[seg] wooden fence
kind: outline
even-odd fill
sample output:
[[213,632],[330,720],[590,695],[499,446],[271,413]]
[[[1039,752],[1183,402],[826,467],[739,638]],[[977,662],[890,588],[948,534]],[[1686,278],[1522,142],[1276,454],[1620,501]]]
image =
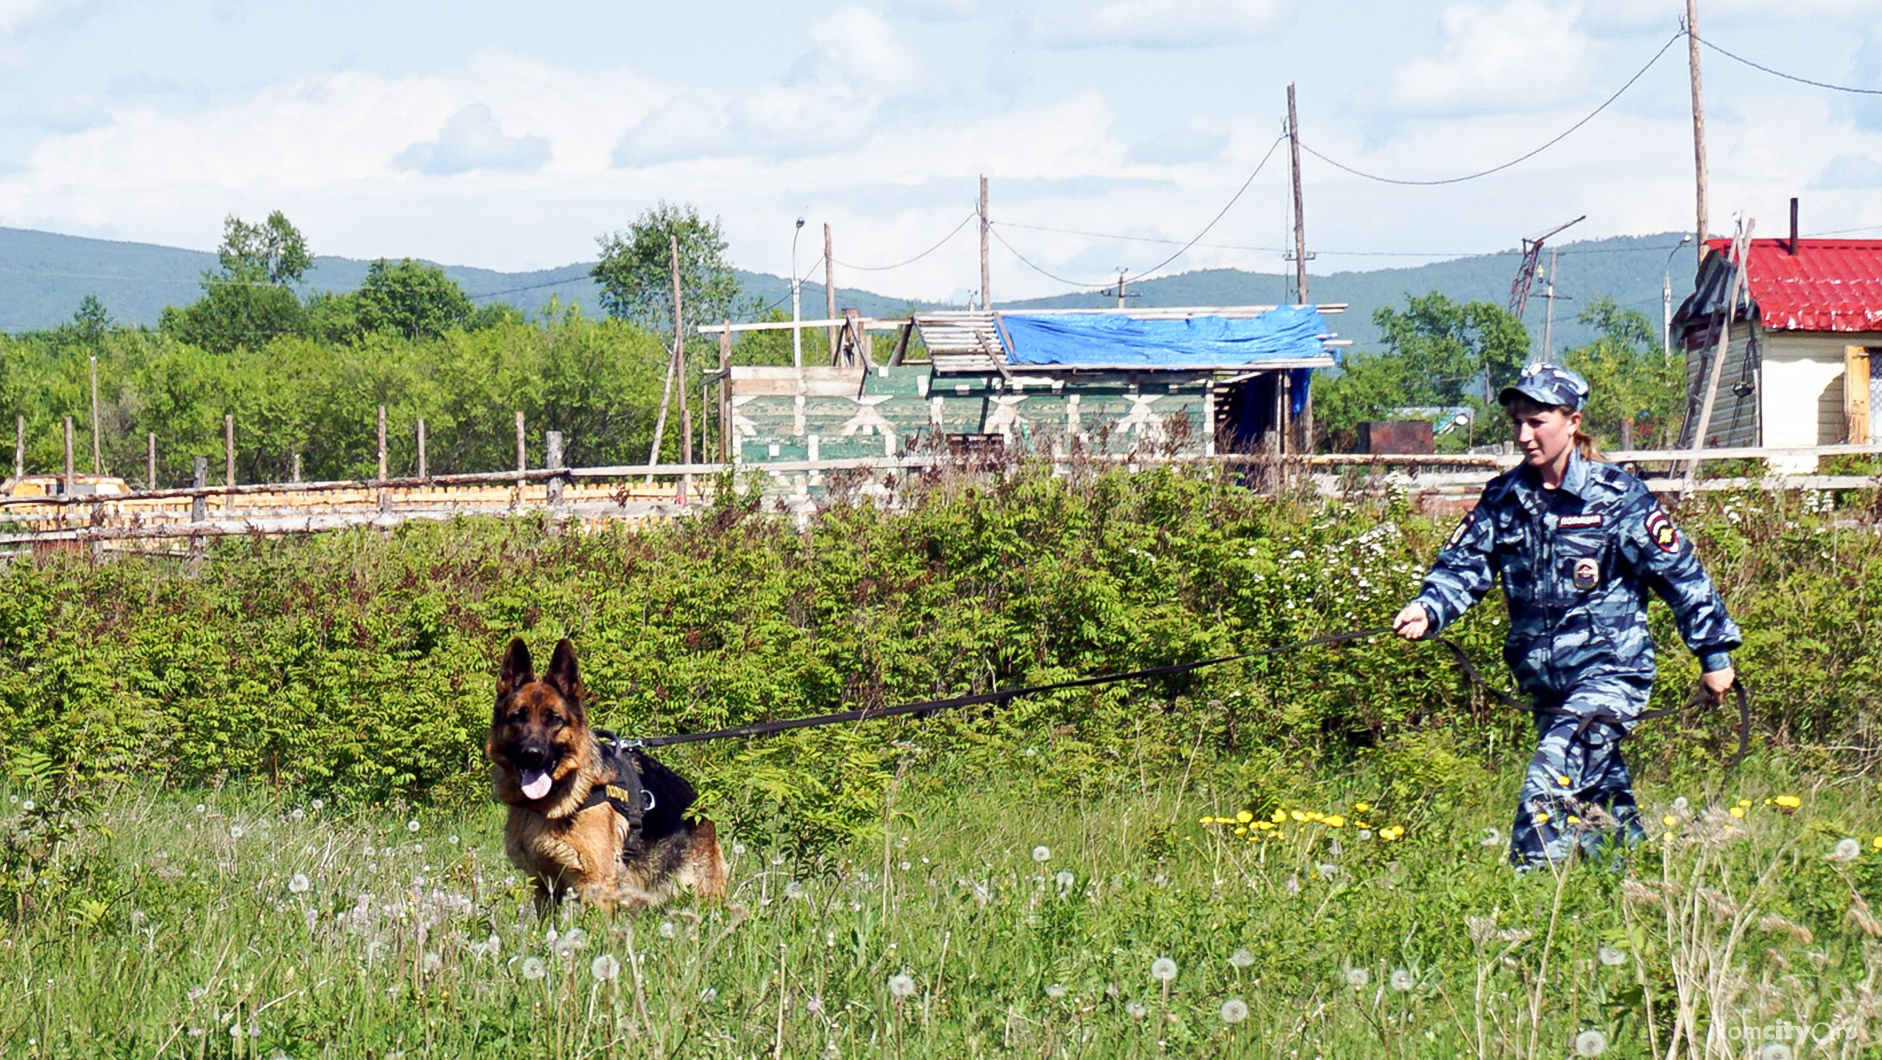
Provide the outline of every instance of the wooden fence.
[[[769,494],[801,513],[836,481],[873,483],[881,496],[894,497],[893,479],[942,470],[968,474],[986,471],[985,461],[946,455],[911,455],[897,458],[786,461],[740,465],[709,463],[541,468],[400,478],[207,486],[205,459],[197,460],[196,486],[119,494],[0,497],[0,556],[89,547],[93,553],[199,551],[205,539],[235,535],[280,536],[359,526],[386,530],[411,520],[444,520],[467,514],[499,516],[546,513],[558,521],[585,526],[685,516],[710,500],[712,479],[727,471],[766,475]],[[1274,460],[1257,455],[1089,457],[1084,462],[1138,468],[1167,464],[1221,464],[1245,470],[1249,484],[1266,489],[1311,487],[1327,496],[1398,491],[1413,493],[1428,511],[1467,505],[1490,477],[1518,463],[1517,455],[1366,455],[1330,454]],[[1688,451],[1653,450],[1609,453],[1613,461],[1634,466],[1655,492],[1679,494],[1695,490],[1842,490],[1876,487],[1874,476],[1795,474],[1690,479],[1674,467],[1691,459]],[[1702,456],[1707,461],[1756,459],[1787,463],[1840,455],[1882,455],[1882,445],[1845,445],[1798,449],[1711,449]],[[1065,471],[1077,461],[1059,461]]]

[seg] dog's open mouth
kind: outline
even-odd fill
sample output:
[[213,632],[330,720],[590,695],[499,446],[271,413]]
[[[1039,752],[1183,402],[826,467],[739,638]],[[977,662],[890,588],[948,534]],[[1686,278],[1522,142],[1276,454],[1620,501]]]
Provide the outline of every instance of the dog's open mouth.
[[547,771],[536,769],[521,769],[520,774],[520,787],[523,794],[531,800],[541,799],[548,794],[553,784],[553,778]]

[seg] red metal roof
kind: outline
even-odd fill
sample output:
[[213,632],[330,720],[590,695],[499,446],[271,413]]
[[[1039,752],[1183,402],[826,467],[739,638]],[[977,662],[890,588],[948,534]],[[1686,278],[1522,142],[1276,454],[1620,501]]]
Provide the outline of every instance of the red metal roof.
[[[1791,253],[1789,239],[1754,239],[1750,245],[1747,279],[1750,295],[1760,310],[1764,327],[1769,330],[1853,332],[1882,330],[1882,240],[1801,239],[1796,255]],[[1730,254],[1730,239],[1708,240],[1708,246],[1721,254]]]

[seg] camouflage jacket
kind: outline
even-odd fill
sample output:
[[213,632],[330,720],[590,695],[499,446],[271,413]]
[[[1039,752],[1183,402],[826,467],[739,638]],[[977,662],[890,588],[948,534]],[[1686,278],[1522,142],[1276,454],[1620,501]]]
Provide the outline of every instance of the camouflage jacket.
[[1432,634],[1446,627],[1483,596],[1500,573],[1512,623],[1503,654],[1520,685],[1531,694],[1560,697],[1586,681],[1600,677],[1653,678],[1654,650],[1647,627],[1647,590],[1655,591],[1673,609],[1681,635],[1708,673],[1730,665],[1729,651],[1741,643],[1740,632],[1687,540],[1641,482],[1615,466],[1587,460],[1573,452],[1559,489],[1544,490],[1535,471],[1523,465],[1492,480],[1444,546],[1417,599],[1429,616]]

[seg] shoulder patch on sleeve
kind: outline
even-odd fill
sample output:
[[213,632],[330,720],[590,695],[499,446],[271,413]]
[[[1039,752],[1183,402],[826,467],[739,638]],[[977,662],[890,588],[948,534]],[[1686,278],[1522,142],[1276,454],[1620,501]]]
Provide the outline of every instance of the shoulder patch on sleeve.
[[1447,540],[1444,548],[1448,550],[1457,547],[1464,539],[1478,515],[1478,511],[1474,509],[1463,517]]
[[1645,527],[1649,538],[1655,546],[1668,553],[1676,552],[1680,544],[1680,535],[1675,525],[1663,509],[1656,507],[1647,517]]

